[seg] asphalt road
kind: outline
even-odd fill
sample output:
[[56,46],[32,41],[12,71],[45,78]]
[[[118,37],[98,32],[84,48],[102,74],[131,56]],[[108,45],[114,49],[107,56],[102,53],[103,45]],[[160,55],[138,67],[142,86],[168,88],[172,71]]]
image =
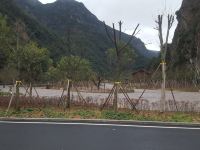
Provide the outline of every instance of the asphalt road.
[[97,125],[85,124],[51,123],[27,123],[23,122],[19,123],[0,122],[0,150],[200,150],[200,129],[186,128],[155,127],[135,126]]

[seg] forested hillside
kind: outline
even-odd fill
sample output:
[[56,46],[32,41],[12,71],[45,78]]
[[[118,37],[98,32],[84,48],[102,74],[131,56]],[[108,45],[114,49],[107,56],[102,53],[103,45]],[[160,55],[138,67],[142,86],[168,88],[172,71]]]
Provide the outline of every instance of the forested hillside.
[[[20,23],[23,28],[23,34],[26,34],[27,38],[26,40],[22,39],[21,43],[25,43],[31,41],[36,42],[39,47],[45,48],[49,51],[49,55],[52,61],[53,67],[57,67],[57,65],[62,57],[71,55],[80,57],[89,61],[94,72],[100,72],[104,74],[107,74],[112,71],[109,66],[107,56],[107,49],[115,47],[109,40],[106,34],[105,29],[103,22],[99,21],[97,17],[92,14],[83,4],[73,0],[59,0],[54,3],[44,5],[37,0],[0,0],[0,12],[2,16],[6,17],[7,24],[13,32],[15,42],[12,42],[11,45],[16,47],[15,45],[17,33],[16,30],[16,22]],[[143,68],[147,66],[149,62],[152,57],[157,56],[157,53],[152,51],[147,50],[143,42],[139,38],[134,37],[130,44],[130,47],[134,52],[136,56],[134,62],[134,64],[130,64],[130,72],[138,68]],[[5,55],[1,53],[1,69],[7,63],[5,59]],[[122,35],[122,40],[125,42],[129,40],[130,36],[124,33]],[[113,31],[109,26],[108,29],[111,34]]]

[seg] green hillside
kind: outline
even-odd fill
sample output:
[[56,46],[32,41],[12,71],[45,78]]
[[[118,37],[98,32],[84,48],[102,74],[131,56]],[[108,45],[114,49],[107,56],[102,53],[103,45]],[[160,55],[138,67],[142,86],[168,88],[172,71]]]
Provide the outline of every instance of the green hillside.
[[[26,30],[31,40],[36,41],[40,46],[48,48],[51,57],[56,63],[62,56],[66,56],[71,54],[80,56],[89,60],[92,64],[93,69],[97,71],[104,71],[108,70],[107,63],[106,55],[105,53],[107,49],[113,47],[113,46],[109,41],[106,35],[104,27],[102,22],[97,19],[83,4],[73,0],[59,0],[55,3],[43,5],[39,1],[35,0],[0,0],[0,13],[7,16],[10,26],[13,26],[17,20],[21,20],[26,26]],[[147,50],[142,41],[138,38],[134,38],[131,43],[137,54],[135,65],[131,68],[141,68],[147,66],[151,57],[152,58],[158,54]],[[123,33],[122,37],[126,42],[129,38],[129,35]],[[110,26],[109,28],[110,32],[111,30]]]

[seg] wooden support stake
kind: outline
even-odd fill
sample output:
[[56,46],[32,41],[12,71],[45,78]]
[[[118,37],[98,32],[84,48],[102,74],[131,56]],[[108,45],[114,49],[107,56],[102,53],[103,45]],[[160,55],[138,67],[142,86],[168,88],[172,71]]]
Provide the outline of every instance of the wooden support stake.
[[74,86],[75,89],[80,99],[86,104],[88,103],[86,101],[78,90],[77,87]]
[[36,92],[37,97],[39,97],[39,95],[35,87],[33,87],[35,92]]
[[132,110],[136,110],[136,107],[134,106],[136,106],[132,101],[128,95],[125,89],[120,85],[120,88],[126,99],[132,107]]
[[20,110],[19,103],[19,98],[20,92],[19,91],[20,81],[16,81],[16,92],[15,99],[16,103],[15,104],[15,108],[18,112]]
[[67,94],[67,108],[69,108],[70,110],[71,104],[71,96],[70,98],[71,94],[72,81],[70,81],[68,80]]
[[7,108],[5,116],[6,114],[6,117],[8,113],[12,103],[14,96],[14,92],[15,94],[14,89],[16,88],[16,84],[15,84],[12,90],[12,93],[11,98],[9,102],[8,108]]
[[135,105],[136,106],[137,106],[142,97],[146,91],[146,89],[144,89],[142,93],[138,99]]
[[102,107],[101,110],[103,110],[106,105],[110,100],[115,91],[115,84],[110,92],[108,97]]
[[179,111],[177,105],[174,94],[172,87],[171,90],[170,88],[173,99],[176,109],[177,113]]
[[119,87],[118,83],[115,83],[115,89],[114,96],[113,105],[113,109],[116,113],[117,112],[118,106],[118,95]]

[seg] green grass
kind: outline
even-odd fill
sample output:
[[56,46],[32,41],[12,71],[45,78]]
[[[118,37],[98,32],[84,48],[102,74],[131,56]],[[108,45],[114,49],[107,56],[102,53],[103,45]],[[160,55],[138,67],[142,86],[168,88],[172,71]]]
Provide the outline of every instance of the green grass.
[[0,92],[0,96],[10,96],[11,94],[12,93],[6,92]]
[[[165,113],[153,112],[138,112],[140,113],[133,112],[129,110],[119,110],[116,114],[114,111],[110,110],[99,111],[98,109],[92,109],[86,108],[88,109],[77,108],[73,108],[69,110],[64,111],[63,109],[50,107],[48,108],[39,109],[37,108],[26,108],[19,110],[21,111],[16,111],[12,109],[8,112],[7,117],[28,118],[56,118],[77,119],[101,119],[122,120],[128,120],[149,121],[154,121],[173,122],[177,122],[200,123],[200,115],[197,113],[191,113],[193,114],[187,113],[183,113],[169,112]],[[6,108],[0,108],[0,117],[5,117]]]
[[96,114],[95,111],[87,110],[78,110],[74,112],[73,112],[71,117],[73,118],[80,117],[82,119],[89,119],[96,118]]
[[107,111],[103,111],[102,114],[102,118],[106,119],[119,120],[130,120],[134,119],[134,114],[133,114],[129,112],[121,112]]
[[193,122],[193,118],[192,115],[178,113],[174,113],[176,114],[173,114],[169,120],[169,121],[178,122]]

